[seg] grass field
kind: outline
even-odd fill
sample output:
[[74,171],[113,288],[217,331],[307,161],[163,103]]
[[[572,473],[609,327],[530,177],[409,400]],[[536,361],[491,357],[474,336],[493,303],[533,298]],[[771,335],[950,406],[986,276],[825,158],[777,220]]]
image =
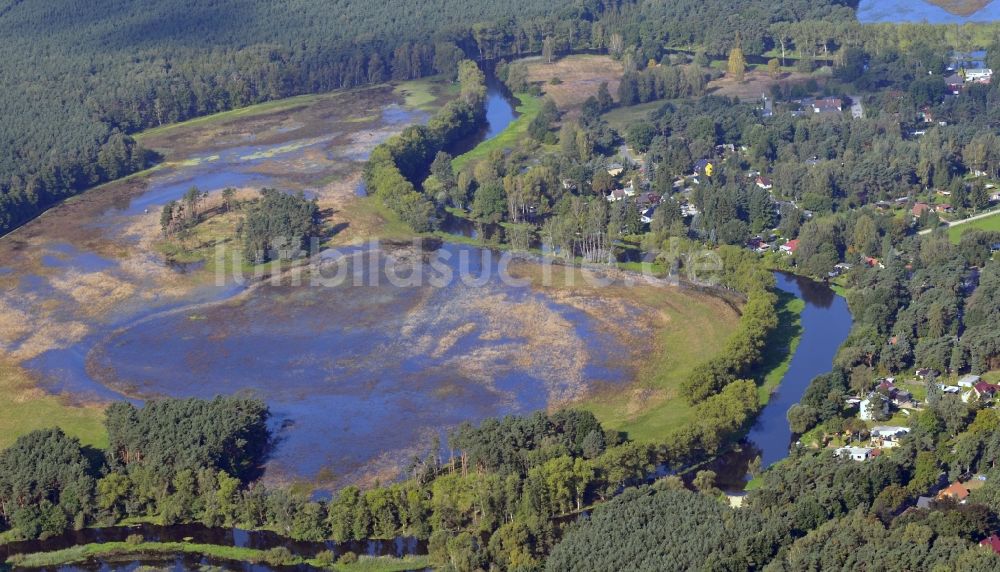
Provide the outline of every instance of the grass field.
[[515,120],[511,122],[505,130],[495,137],[478,145],[470,151],[455,158],[452,163],[453,167],[456,172],[468,163],[480,160],[486,157],[493,151],[513,148],[526,136],[528,127],[541,110],[542,99],[526,93],[515,94],[520,103],[516,106],[516,110],[519,115]]
[[88,406],[76,407],[68,404],[58,397],[52,396],[37,388],[25,371],[16,366],[0,362],[0,445],[0,449],[10,446],[18,437],[31,431],[58,426],[68,435],[79,438],[83,444],[99,448],[107,447],[107,436],[103,423],[103,406]]
[[[222,560],[255,563],[268,562],[268,551],[249,548],[179,542],[158,543],[154,542],[143,542],[136,544],[125,542],[110,542],[106,543],[81,545],[58,551],[12,556],[6,563],[21,568],[57,567],[85,562],[91,559],[110,559],[139,558],[146,556],[185,554],[201,555]],[[361,556],[355,563],[326,565],[314,560],[308,560],[297,557],[281,565],[305,564],[319,568],[347,572],[397,572],[428,568],[429,560],[428,556],[409,556],[402,558]]]
[[407,107],[433,112],[437,109],[439,97],[443,94],[457,96],[460,88],[456,82],[445,83],[439,75],[433,77],[399,83],[394,89],[395,94],[402,96]]
[[244,118],[311,105],[323,100],[337,97],[341,92],[334,92],[322,94],[312,94],[275,100],[200,117],[177,123],[170,124],[145,130],[132,136],[137,142],[142,143],[152,137],[161,136],[174,131],[181,131],[214,123]]
[[606,113],[601,117],[614,129],[620,133],[624,133],[626,128],[633,123],[641,121],[648,121],[650,113],[659,109],[668,102],[664,100],[657,101],[626,107],[618,107]]
[[551,63],[547,63],[540,57],[536,57],[524,59],[528,69],[528,81],[539,84],[545,95],[552,98],[560,110],[573,114],[581,107],[588,97],[597,95],[601,82],[607,82],[609,91],[613,98],[617,96],[619,83],[624,71],[622,63],[604,55],[572,55],[557,59]]
[[966,223],[950,227],[948,230],[948,234],[951,241],[956,244],[960,241],[961,237],[966,231],[975,229],[1000,232],[1000,212],[991,216]]

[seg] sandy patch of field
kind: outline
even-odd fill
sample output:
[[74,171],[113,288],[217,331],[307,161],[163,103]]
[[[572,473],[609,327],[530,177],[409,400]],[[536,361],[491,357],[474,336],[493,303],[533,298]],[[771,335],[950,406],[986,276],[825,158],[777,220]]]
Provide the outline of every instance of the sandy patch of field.
[[[719,96],[736,97],[743,101],[758,99],[763,95],[770,94],[771,86],[776,84],[785,85],[806,83],[811,78],[815,79],[812,75],[799,72],[784,72],[777,78],[772,78],[765,70],[754,70],[746,72],[744,82],[738,82],[733,78],[726,75],[710,82],[707,87],[709,92]],[[816,81],[823,82],[821,78]]]
[[[553,99],[561,110],[571,111],[576,110],[591,96],[596,96],[601,82],[607,82],[612,97],[616,97],[623,70],[622,64],[608,56],[592,55],[574,55],[562,58],[552,63],[546,63],[539,57],[522,60],[528,65],[529,81],[540,83],[545,94]],[[556,77],[561,83],[555,85],[550,82]]]

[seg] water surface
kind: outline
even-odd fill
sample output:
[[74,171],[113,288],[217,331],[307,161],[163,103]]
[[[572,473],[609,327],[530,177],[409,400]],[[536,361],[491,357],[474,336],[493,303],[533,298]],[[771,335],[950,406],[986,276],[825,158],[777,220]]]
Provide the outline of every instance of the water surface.
[[777,288],[804,300],[805,307],[801,315],[802,332],[798,346],[780,385],[760,414],[747,439],[759,448],[763,466],[767,467],[787,456],[793,435],[787,419],[787,411],[800,400],[814,377],[831,371],[834,358],[841,344],[846,340],[852,325],[852,318],[845,299],[834,292],[826,285],[805,278],[777,273]]
[[896,23],[962,24],[972,22],[990,22],[1000,20],[1000,3],[994,0],[975,12],[967,16],[950,12],[925,0],[860,0],[857,12],[858,20],[863,23],[889,22]]

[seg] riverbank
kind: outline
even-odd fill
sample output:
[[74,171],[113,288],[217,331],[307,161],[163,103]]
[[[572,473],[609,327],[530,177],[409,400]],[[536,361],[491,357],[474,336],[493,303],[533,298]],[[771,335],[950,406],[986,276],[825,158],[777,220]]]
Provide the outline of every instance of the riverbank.
[[467,164],[481,160],[489,156],[493,151],[514,148],[527,134],[528,127],[542,109],[542,98],[523,92],[513,95],[517,102],[515,109],[517,117],[512,121],[497,135],[477,145],[471,150],[454,158],[451,163],[455,172],[459,172]]
[[260,564],[279,567],[305,565],[316,569],[343,572],[399,572],[426,568],[430,566],[429,557],[409,555],[400,558],[385,556],[374,557],[366,556],[341,557],[337,560],[332,553],[321,553],[312,559],[298,556],[283,548],[264,550],[251,548],[183,542],[164,542],[126,541],[88,544],[56,551],[14,555],[7,559],[7,564],[19,568],[51,568],[96,561],[109,562],[118,562],[126,560],[159,560],[168,559],[180,554],[195,555],[221,561]]

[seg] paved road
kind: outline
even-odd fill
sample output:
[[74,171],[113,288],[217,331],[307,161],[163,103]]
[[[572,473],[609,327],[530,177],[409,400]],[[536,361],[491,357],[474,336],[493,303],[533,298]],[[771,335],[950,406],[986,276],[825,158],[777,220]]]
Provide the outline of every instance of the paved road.
[[[1000,214],[1000,210],[992,210],[968,218],[955,221],[947,222],[947,226],[948,228],[961,225],[978,220]],[[928,234],[935,229],[926,229],[919,232],[918,234],[923,235]]]

